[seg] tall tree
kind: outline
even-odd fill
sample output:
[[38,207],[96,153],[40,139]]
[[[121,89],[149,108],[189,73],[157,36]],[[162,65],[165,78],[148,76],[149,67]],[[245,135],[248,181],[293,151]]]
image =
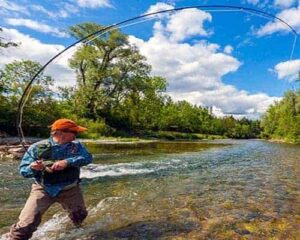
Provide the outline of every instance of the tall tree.
[[[80,107],[84,109],[85,117],[96,119],[98,116],[109,120],[112,107],[118,106],[127,96],[133,92],[142,92],[146,87],[150,72],[150,66],[146,63],[146,59],[139,52],[134,46],[130,45],[127,36],[121,33],[117,28],[88,41],[77,50],[70,61],[70,66],[76,70],[78,87],[75,93],[75,99],[80,98]],[[92,23],[84,23],[70,27],[70,31],[71,35],[78,39],[91,33],[104,28],[105,27]]]

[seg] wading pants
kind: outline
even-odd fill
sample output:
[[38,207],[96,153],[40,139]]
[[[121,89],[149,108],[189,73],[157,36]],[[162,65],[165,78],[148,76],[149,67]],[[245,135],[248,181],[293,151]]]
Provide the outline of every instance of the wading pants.
[[57,202],[61,204],[64,209],[68,212],[70,218],[75,226],[79,226],[86,217],[87,216],[87,212],[81,191],[78,185],[70,189],[62,191],[58,196],[54,197],[50,197],[44,190],[42,186],[37,184],[33,184],[30,195],[23,209],[20,214],[18,222],[11,227],[10,232],[10,240],[25,240],[30,239],[33,233],[37,228],[41,221],[41,217],[45,212],[53,203]]

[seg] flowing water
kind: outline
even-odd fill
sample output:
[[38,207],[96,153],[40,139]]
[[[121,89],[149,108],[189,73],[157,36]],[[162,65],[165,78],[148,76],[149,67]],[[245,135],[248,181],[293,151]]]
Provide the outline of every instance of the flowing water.
[[[97,144],[87,144],[95,159],[92,164],[83,168],[81,173],[83,190],[89,214],[82,228],[76,229],[70,223],[65,212],[57,205],[52,206],[44,216],[42,223],[32,239],[171,239],[300,239],[300,145],[295,145],[271,143],[258,140],[223,140],[210,142],[158,142],[150,143],[109,145]],[[0,161],[0,233],[4,234],[16,219],[29,193],[31,180],[20,177],[17,172],[18,161]],[[3,234],[0,239],[6,239]]]

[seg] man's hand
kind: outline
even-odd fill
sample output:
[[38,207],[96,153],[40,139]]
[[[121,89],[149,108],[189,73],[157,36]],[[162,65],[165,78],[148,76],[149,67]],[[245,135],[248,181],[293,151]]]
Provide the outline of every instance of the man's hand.
[[32,162],[30,165],[31,168],[37,171],[42,171],[45,167],[42,160],[39,160]]
[[58,161],[54,162],[54,163],[51,167],[52,170],[54,171],[58,171],[62,170],[66,168],[68,164],[66,160],[62,160]]

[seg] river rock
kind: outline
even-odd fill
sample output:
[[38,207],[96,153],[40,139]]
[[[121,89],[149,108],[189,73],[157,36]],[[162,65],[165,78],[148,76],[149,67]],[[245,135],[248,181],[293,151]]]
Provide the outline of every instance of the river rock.
[[[3,145],[1,146],[0,147],[0,156],[1,158],[18,159],[22,158],[26,150],[25,149],[22,145]],[[24,147],[28,147],[28,144],[27,146]]]

